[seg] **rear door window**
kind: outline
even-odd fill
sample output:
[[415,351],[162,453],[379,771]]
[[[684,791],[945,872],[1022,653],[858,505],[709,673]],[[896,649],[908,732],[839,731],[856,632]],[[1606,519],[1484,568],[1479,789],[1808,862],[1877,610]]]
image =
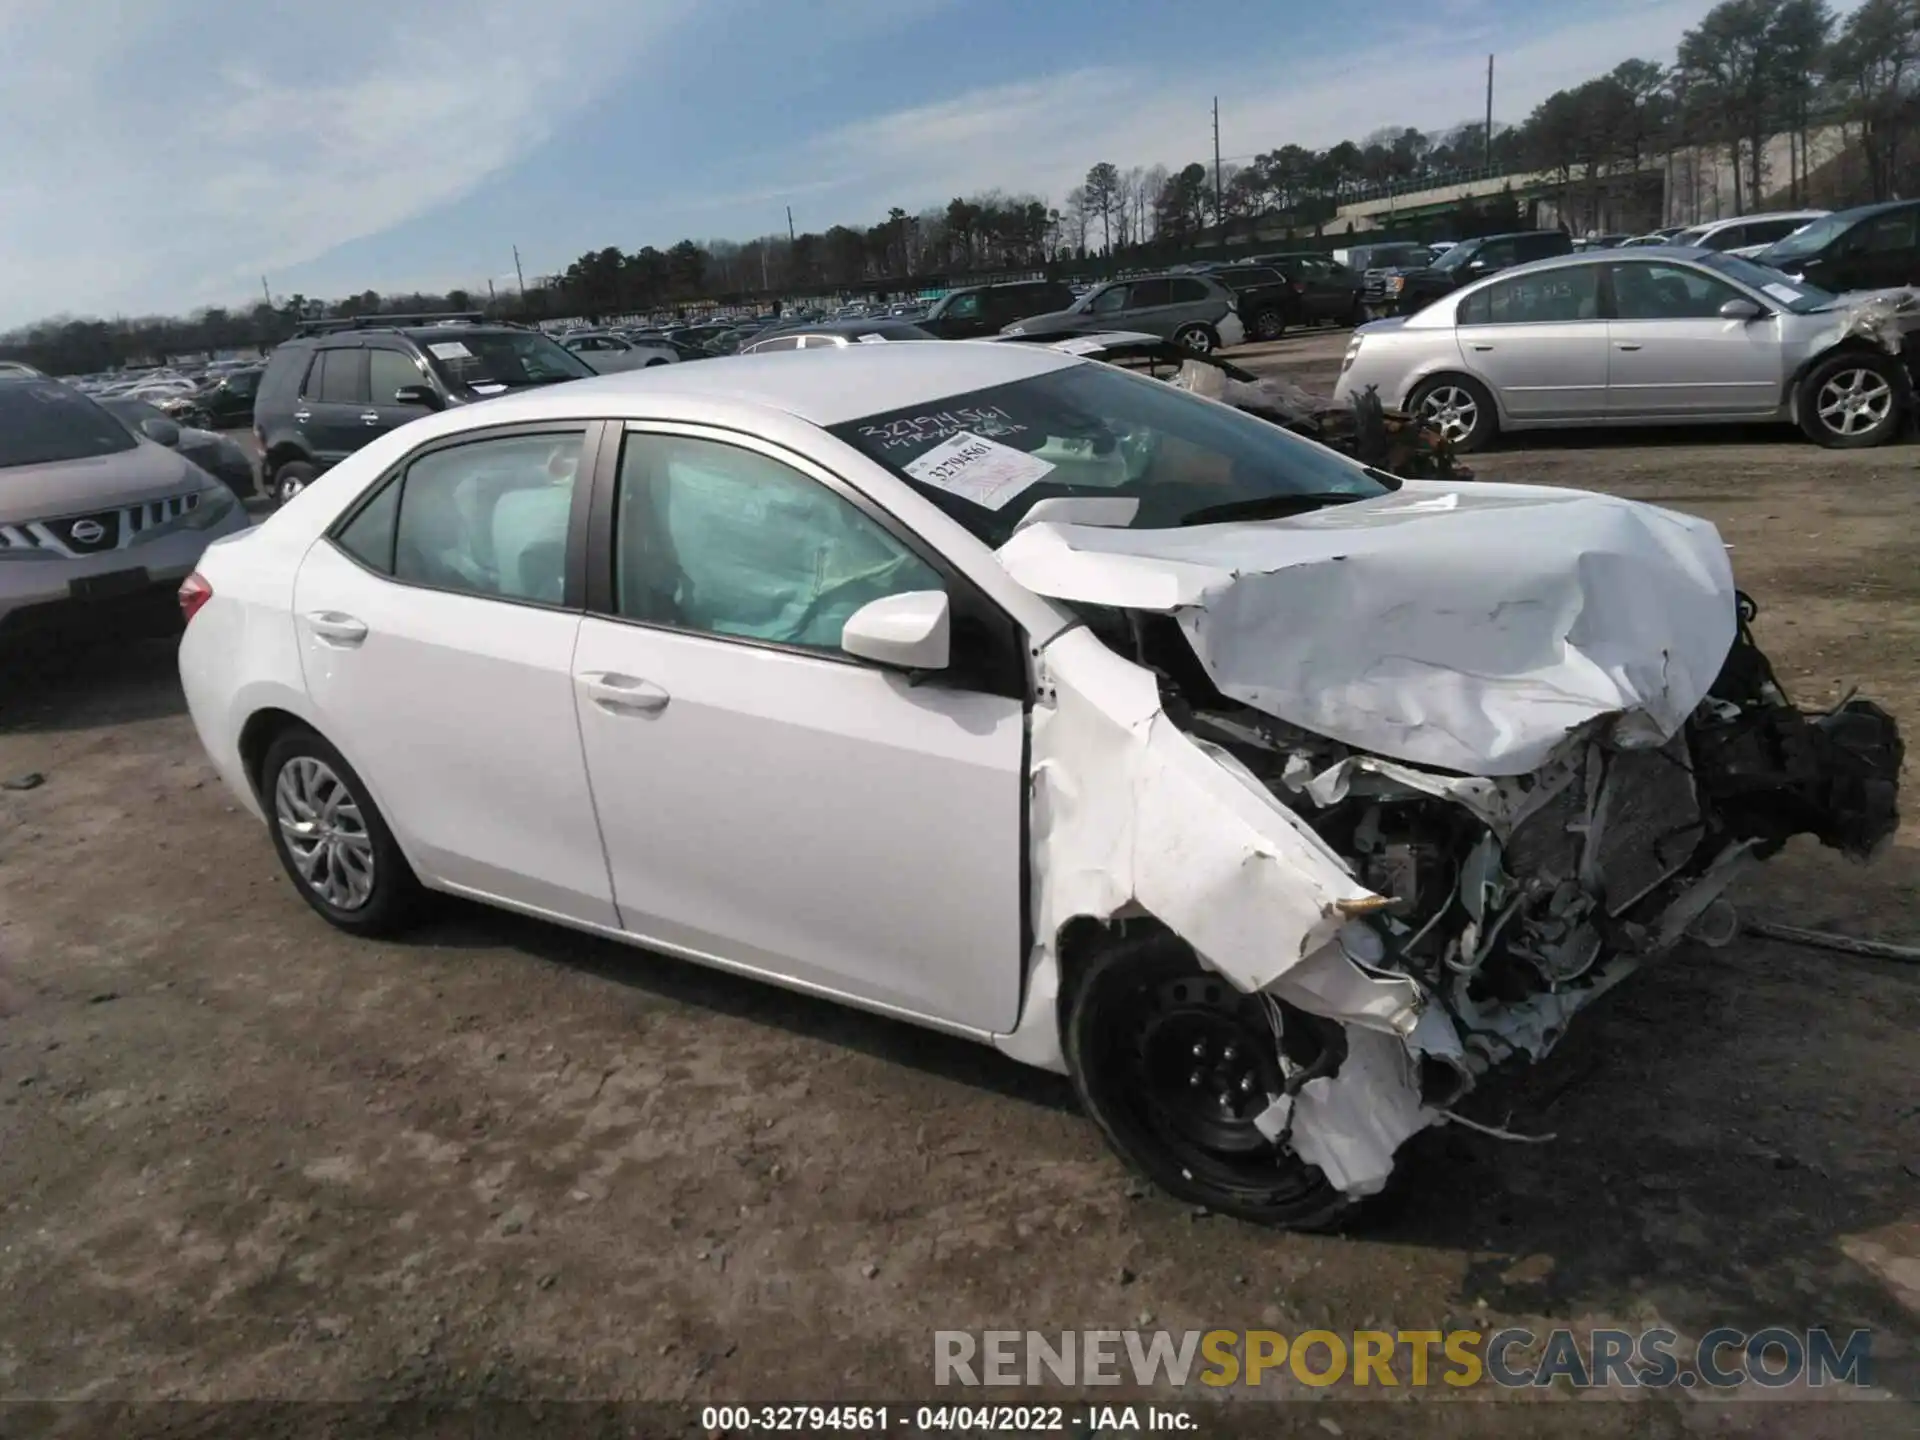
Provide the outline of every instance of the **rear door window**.
[[[1172,304],[1172,285],[1168,279],[1159,278],[1133,282],[1129,287],[1126,309],[1137,310]],[[1196,285],[1200,282],[1186,282]]]
[[[1165,283],[1169,286],[1170,296],[1168,303],[1175,304],[1192,304],[1203,303],[1211,297],[1211,292],[1206,284],[1200,280],[1188,278],[1177,278]],[[1266,283],[1249,280],[1245,283]]]
[[1557,269],[1487,285],[1460,303],[1456,318],[1459,325],[1498,325],[1567,322],[1598,318],[1598,266],[1584,265]]
[[316,387],[313,376],[309,381],[309,393],[321,403],[365,404],[368,398],[362,365],[364,352],[357,349],[331,349],[321,351],[316,367],[318,383]]

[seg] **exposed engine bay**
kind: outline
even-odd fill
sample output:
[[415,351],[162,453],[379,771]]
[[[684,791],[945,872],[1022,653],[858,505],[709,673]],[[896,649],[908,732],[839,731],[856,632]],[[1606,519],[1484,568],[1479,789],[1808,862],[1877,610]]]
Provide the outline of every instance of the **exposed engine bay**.
[[[1170,616],[1085,611],[1108,645],[1157,675],[1165,715],[1183,731],[1260,782],[1322,838],[1378,903],[1343,906],[1337,949],[1377,994],[1368,995],[1309,961],[1262,992],[1271,1010],[1284,1085],[1279,1093],[1221,1098],[1278,1146],[1290,1146],[1354,1197],[1383,1185],[1398,1141],[1456,1103],[1483,1073],[1518,1056],[1539,1059],[1556,1043],[1572,1015],[1682,937],[1723,946],[1739,932],[1724,890],[1745,870],[1803,832],[1863,860],[1894,833],[1903,747],[1894,720],[1872,702],[1855,698],[1817,715],[1792,706],[1750,633],[1754,604],[1741,594],[1739,634],[1716,681],[1678,732],[1663,740],[1628,716],[1601,717],[1575,729],[1541,770],[1511,777],[1465,776],[1379,757],[1289,724],[1221,695]],[[1416,1062],[1411,1070],[1383,1039],[1396,1034]],[[1305,1048],[1288,1034],[1288,1016],[1314,1038]]]

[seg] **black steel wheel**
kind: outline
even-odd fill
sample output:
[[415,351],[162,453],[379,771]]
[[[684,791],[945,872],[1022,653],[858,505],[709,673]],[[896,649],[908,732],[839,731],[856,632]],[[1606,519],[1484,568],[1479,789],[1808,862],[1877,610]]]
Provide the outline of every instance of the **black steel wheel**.
[[1248,1220],[1299,1229],[1324,1229],[1345,1217],[1353,1203],[1329,1185],[1320,1170],[1264,1136],[1253,1123],[1283,1086],[1279,1049],[1262,1002],[1201,967],[1183,942],[1160,933],[1121,942],[1089,964],[1072,996],[1065,1036],[1069,1067],[1082,1102],[1115,1150],[1157,1185],[1184,1200]]

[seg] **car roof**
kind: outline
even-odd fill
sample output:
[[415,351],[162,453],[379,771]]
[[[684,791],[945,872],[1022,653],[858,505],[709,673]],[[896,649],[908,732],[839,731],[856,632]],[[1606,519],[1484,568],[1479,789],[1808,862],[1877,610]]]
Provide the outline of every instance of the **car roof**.
[[1855,220],[1879,213],[1886,213],[1909,208],[1920,207],[1920,199],[1907,199],[1880,202],[1848,208],[1832,212],[1835,217]]
[[1757,212],[1710,221],[1699,222],[1692,226],[1685,227],[1678,233],[1687,233],[1694,230],[1710,232],[1735,225],[1756,221],[1802,218],[1811,219],[1822,218],[1830,212],[1815,208]]
[[1640,263],[1664,258],[1697,261],[1717,256],[1721,253],[1704,246],[1659,245],[1636,247],[1631,257],[1621,257],[1612,249],[1593,249],[1548,257],[1505,268],[1462,289],[1476,290],[1485,284],[1511,279],[1519,275],[1545,272],[1560,268],[1573,268],[1610,263]]
[[720,358],[698,364],[621,372],[575,381],[488,402],[487,411],[504,417],[509,408],[531,420],[578,413],[583,399],[605,404],[610,413],[646,416],[648,396],[702,397],[782,412],[822,427],[1061,370],[1085,362],[1043,347],[1020,347],[989,342],[951,341],[930,344],[862,345]]

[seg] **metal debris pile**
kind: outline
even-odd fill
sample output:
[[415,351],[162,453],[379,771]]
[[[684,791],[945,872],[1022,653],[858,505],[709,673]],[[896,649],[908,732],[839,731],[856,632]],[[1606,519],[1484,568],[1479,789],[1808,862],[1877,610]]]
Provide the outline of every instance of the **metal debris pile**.
[[1387,409],[1371,387],[1346,407],[1280,378],[1252,376],[1216,361],[1189,358],[1173,382],[1181,388],[1255,414],[1389,474],[1410,479],[1468,479],[1472,472],[1458,461],[1449,442],[1438,431],[1405,412]]

